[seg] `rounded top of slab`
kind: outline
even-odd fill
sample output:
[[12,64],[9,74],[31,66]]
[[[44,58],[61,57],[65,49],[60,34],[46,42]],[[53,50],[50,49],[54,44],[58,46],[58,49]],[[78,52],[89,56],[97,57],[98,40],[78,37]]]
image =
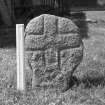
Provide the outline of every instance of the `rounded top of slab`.
[[40,49],[40,50],[49,48],[53,47],[57,49],[60,49],[69,47],[73,48],[74,47],[78,47],[80,45],[81,41],[81,40],[80,36],[78,32],[78,28],[73,21],[67,18],[60,17],[52,15],[46,14],[44,14],[39,16],[35,18],[34,18],[31,20],[30,21],[26,27],[25,33],[26,35],[25,42],[26,42],[25,46],[26,44],[26,49],[34,50],[38,49],[36,50]]
[[55,31],[54,28],[56,29],[56,33],[57,32],[60,34],[75,33],[79,32],[78,31],[78,28],[73,21],[67,18],[55,16],[56,15],[43,14],[39,16],[34,18],[31,20],[29,22],[26,27],[25,31],[26,35],[34,34],[35,35],[40,35],[45,34],[47,33],[43,30],[49,30],[48,34],[49,32],[49,34],[53,34],[53,31]]

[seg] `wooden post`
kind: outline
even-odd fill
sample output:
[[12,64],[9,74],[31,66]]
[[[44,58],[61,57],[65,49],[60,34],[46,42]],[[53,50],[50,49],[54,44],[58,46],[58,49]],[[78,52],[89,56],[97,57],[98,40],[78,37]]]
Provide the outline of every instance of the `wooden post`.
[[24,69],[24,24],[16,24],[16,46],[17,52],[16,50],[17,54],[17,90],[21,91],[25,90],[25,84]]

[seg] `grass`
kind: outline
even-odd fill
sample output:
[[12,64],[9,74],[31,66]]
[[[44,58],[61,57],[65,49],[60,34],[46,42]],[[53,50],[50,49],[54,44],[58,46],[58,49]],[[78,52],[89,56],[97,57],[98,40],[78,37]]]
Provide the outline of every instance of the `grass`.
[[[11,37],[10,40],[7,42],[6,43],[6,47],[0,48],[0,105],[105,105],[105,45],[105,34],[103,31],[95,30],[94,31],[94,27],[96,28],[97,23],[91,24],[86,24],[90,27],[87,34],[88,36],[88,38],[84,38],[83,40],[85,48],[84,51],[84,57],[82,62],[77,69],[74,74],[74,76],[78,78],[79,83],[78,85],[74,84],[74,86],[70,89],[63,93],[61,93],[58,91],[51,89],[46,90],[48,91],[38,89],[32,90],[27,89],[30,87],[31,83],[31,77],[32,75],[26,63],[25,65],[26,79],[26,83],[27,87],[26,91],[22,93],[16,90],[16,48],[14,47],[7,47],[8,43],[11,42]],[[99,22],[97,27],[101,27],[101,25]],[[104,25],[104,24],[105,23],[101,24]]]

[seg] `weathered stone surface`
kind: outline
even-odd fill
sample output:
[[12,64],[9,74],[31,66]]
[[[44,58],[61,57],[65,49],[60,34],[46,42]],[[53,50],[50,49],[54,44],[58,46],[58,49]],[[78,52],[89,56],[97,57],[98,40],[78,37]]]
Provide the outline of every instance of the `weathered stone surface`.
[[33,71],[33,84],[32,82],[33,87],[37,87],[37,86],[41,87],[46,86],[53,86],[58,87],[62,90],[65,90],[70,87],[69,86],[70,79],[73,73],[76,68],[80,63],[82,59],[83,55],[83,45],[82,41],[78,32],[78,27],[70,20],[66,18],[59,17],[52,15],[44,14],[31,20],[28,24],[25,31],[26,35],[25,40],[25,46],[26,52],[29,52],[29,56],[30,55],[28,59],[31,66],[31,68]]

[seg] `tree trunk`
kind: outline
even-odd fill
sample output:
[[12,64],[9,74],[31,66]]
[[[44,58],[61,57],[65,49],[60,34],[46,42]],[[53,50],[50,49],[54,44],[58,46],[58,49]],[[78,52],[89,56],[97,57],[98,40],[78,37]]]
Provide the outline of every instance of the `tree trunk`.
[[105,6],[105,0],[97,0],[98,5],[103,6]]
[[19,7],[21,4],[21,0],[14,0],[14,3],[16,7]]
[[7,5],[8,5],[7,7],[4,1],[5,0],[0,0],[0,11],[2,18],[3,21],[6,25],[11,26],[12,25],[11,14],[12,9],[11,11],[10,7],[11,9],[11,0],[6,0],[8,1]]
[[32,0],[33,6],[40,5],[41,4],[41,0]]

